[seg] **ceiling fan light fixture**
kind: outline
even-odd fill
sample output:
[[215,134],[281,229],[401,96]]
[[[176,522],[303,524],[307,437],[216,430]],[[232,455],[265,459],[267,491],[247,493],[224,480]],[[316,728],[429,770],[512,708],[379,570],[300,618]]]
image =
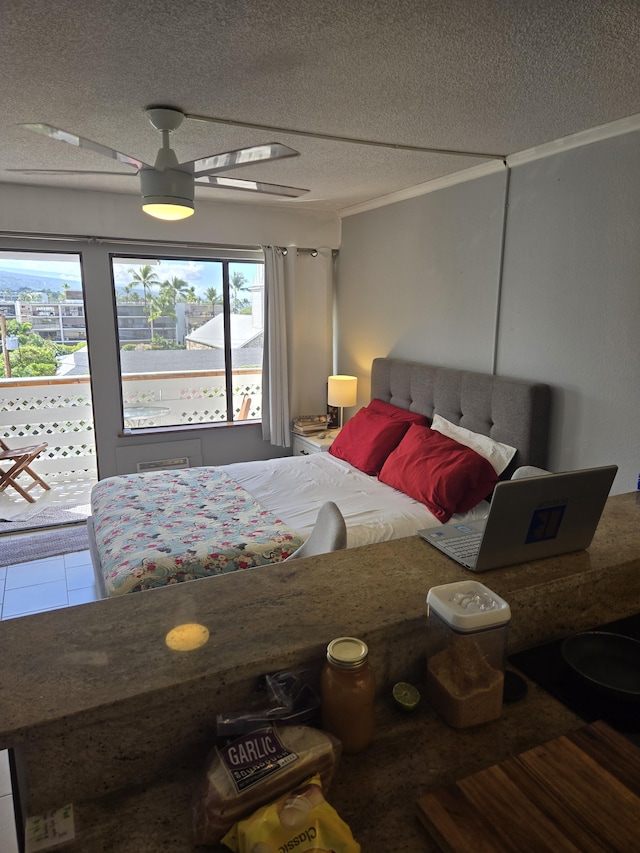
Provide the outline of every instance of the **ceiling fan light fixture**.
[[144,212],[156,218],[168,221],[175,221],[189,217],[195,212],[194,203],[194,179],[193,174],[175,169],[168,169],[161,171],[151,168],[143,168],[140,173],[143,204],[142,208]]
[[145,201],[142,206],[143,211],[149,215],[155,218],[167,221],[175,221],[187,218],[194,214],[194,203],[183,200],[178,203],[175,199],[155,197],[153,199]]

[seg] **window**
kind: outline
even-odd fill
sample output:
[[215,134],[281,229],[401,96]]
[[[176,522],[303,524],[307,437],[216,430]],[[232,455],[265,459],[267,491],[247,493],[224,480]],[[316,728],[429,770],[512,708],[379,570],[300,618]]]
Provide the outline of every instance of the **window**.
[[245,260],[128,255],[110,255],[117,322],[124,428],[128,431],[259,419],[261,408],[264,284],[264,264],[260,252],[260,260]]

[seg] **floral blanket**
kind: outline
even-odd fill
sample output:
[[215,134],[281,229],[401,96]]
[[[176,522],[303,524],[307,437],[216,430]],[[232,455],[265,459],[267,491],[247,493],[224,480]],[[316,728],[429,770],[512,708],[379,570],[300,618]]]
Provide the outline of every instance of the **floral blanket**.
[[91,503],[96,543],[102,567],[106,590],[109,597],[283,561],[303,543],[302,538],[271,513],[267,511],[247,492],[227,475],[215,469],[203,467],[110,477],[97,483],[92,490]]

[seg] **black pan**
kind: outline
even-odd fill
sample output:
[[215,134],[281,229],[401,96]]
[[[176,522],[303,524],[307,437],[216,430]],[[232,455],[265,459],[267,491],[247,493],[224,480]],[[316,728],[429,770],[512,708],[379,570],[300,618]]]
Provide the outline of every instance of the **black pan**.
[[640,641],[626,636],[607,632],[592,631],[579,633],[568,637],[562,642],[562,655],[567,664],[584,680],[601,691],[618,698],[640,700]]

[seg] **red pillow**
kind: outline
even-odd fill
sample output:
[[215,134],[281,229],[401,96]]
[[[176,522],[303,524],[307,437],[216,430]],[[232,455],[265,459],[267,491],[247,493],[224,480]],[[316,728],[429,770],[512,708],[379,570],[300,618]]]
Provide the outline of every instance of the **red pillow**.
[[430,425],[429,420],[426,416],[400,408],[390,403],[384,401],[377,398],[373,398],[367,407],[371,411],[377,414],[381,414],[410,423],[414,423],[426,426]]
[[363,408],[345,424],[329,448],[331,454],[348,462],[365,473],[371,475],[378,475],[387,457],[397,446],[409,427],[409,423],[372,412],[367,408]]
[[454,513],[463,513],[471,509],[492,492],[499,479],[492,465],[475,451],[429,428],[411,424],[408,431],[398,446],[388,457],[379,475],[380,481],[397,489],[425,505],[440,522],[447,522]]

